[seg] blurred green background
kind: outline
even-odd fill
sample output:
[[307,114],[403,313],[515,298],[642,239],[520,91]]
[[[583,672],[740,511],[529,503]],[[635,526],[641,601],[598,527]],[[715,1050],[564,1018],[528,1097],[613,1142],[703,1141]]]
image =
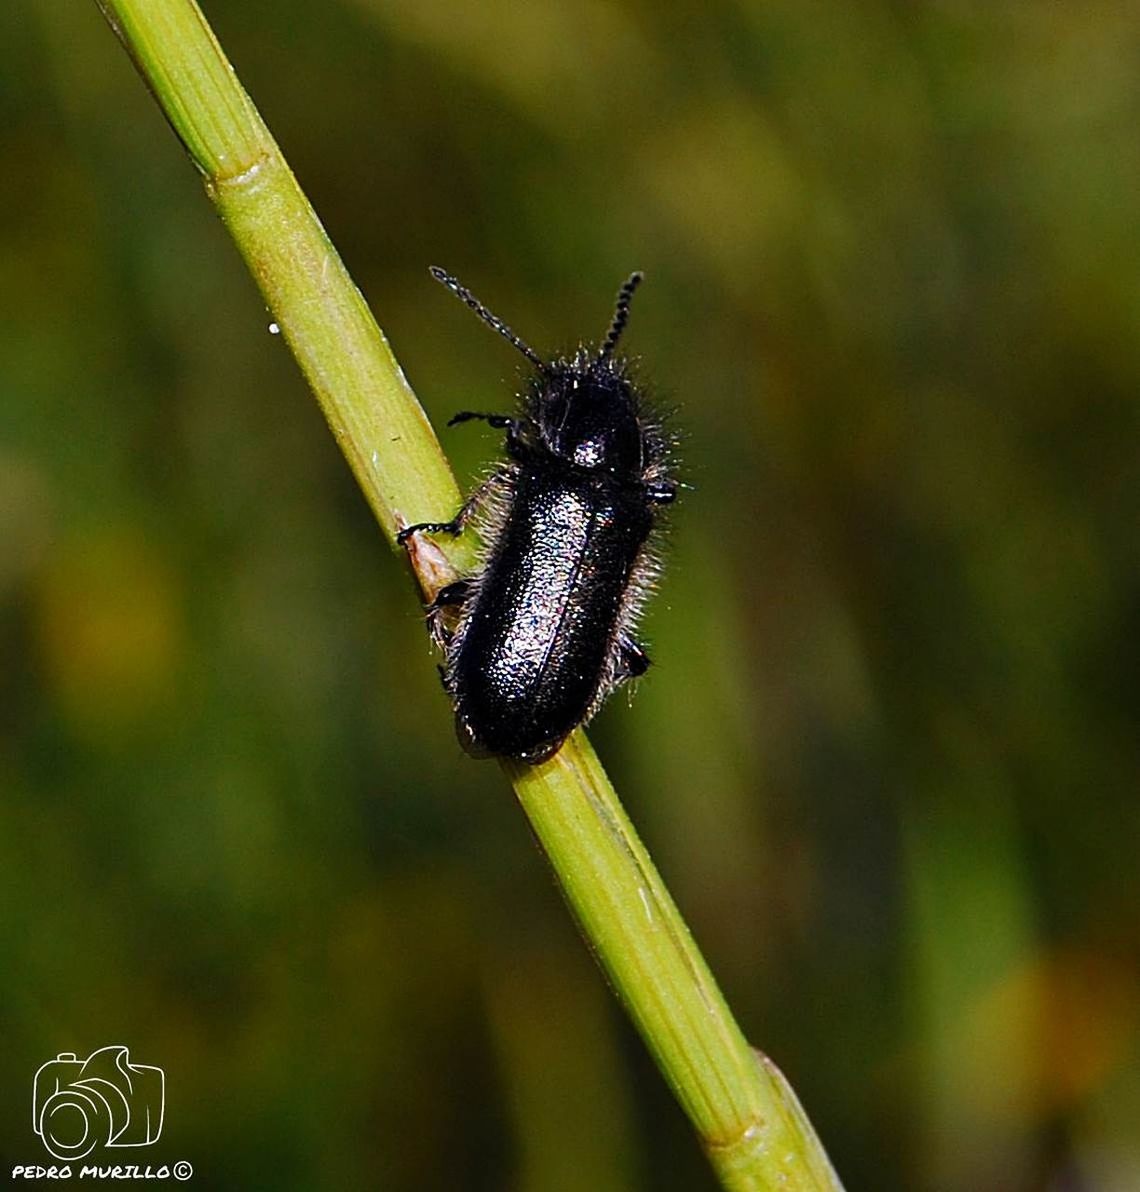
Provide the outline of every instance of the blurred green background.
[[[673,521],[669,571],[646,628],[657,665],[632,702],[614,698],[591,734],[750,1038],[790,1076],[850,1189],[1135,1189],[1140,1187],[1140,551],[1140,220],[1140,11],[1121,3],[688,3],[210,0],[207,14],[438,425],[458,408],[501,409],[517,376],[515,355],[427,276],[428,264],[448,266],[543,353],[603,332],[617,285],[633,267],[648,273],[626,340],[682,429],[686,493]],[[583,949],[499,771],[458,751],[406,571],[385,544],[189,164],[94,6],[11,0],[0,9],[0,975],[0,1157],[6,1166],[48,1160],[29,1123],[32,1075],[47,1058],[119,1042],[167,1073],[163,1140],[126,1161],[191,1161],[199,1188],[619,1190],[713,1187],[692,1135]],[[463,426],[444,437],[465,486],[498,450],[494,432]]]

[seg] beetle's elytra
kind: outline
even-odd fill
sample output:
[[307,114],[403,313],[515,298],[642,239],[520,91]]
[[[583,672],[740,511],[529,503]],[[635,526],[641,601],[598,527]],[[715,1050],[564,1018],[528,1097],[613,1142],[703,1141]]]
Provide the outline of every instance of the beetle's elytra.
[[429,622],[444,651],[443,681],[454,703],[459,739],[474,756],[501,755],[535,763],[550,757],[574,728],[587,721],[616,686],[647,671],[649,658],[632,633],[658,569],[650,547],[661,507],[674,501],[678,489],[668,470],[669,441],[631,379],[627,362],[615,354],[641,274],[635,272],[620,290],[613,318],[602,344],[545,362],[452,276],[434,267],[431,273],[528,358],[535,369],[514,415],[459,412],[448,425],[479,418],[506,432],[507,459],[467,501],[451,521],[410,526],[400,533],[399,542],[418,532],[460,533],[474,515],[483,513],[484,559],[472,574],[442,589],[428,608]]

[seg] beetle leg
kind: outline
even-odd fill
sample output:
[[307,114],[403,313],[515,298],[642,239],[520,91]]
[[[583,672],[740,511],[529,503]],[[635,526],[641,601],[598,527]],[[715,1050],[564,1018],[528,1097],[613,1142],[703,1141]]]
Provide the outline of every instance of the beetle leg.
[[466,411],[462,411],[455,414],[447,423],[449,427],[472,420],[479,420],[484,421],[494,428],[499,429],[510,429],[516,425],[517,420],[509,416],[504,415]]
[[448,522],[431,522],[419,523],[406,527],[397,534],[397,545],[404,545],[412,535],[420,532],[435,533],[446,533],[456,537],[462,530],[465,519],[466,503],[453,520]]
[[433,600],[427,607],[428,612],[435,612],[444,608],[461,606],[469,596],[473,585],[471,579],[462,579],[447,585],[440,589]]
[[630,636],[623,634],[618,637],[615,681],[619,683],[644,675],[651,664],[651,660],[642,646]]
[[465,411],[461,411],[452,417],[446,425],[451,426],[471,420],[483,420],[493,428],[506,430],[506,449],[511,457],[521,462],[526,462],[531,456],[533,449],[527,433],[528,420],[504,415]]
[[440,589],[430,604],[426,606],[426,610],[429,632],[434,643],[441,648],[446,648],[453,636],[453,631],[444,624],[441,615],[442,610],[461,607],[471,594],[473,585],[471,579],[462,579]]
[[644,491],[646,498],[651,502],[657,504],[669,504],[676,500],[677,492],[677,484],[671,481],[656,481],[645,484]]
[[494,487],[501,483],[501,476],[495,473],[478,486],[461,507],[453,519],[447,522],[425,522],[408,526],[398,532],[396,540],[398,545],[403,545],[411,535],[421,532],[434,533],[446,533],[454,537],[462,532],[467,522],[480,506]]

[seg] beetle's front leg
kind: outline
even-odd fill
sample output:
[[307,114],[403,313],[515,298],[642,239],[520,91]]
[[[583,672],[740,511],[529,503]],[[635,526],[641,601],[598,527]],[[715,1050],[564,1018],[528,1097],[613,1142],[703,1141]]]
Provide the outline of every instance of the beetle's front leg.
[[470,411],[460,411],[448,420],[447,426],[451,427],[472,420],[484,421],[493,428],[500,429],[512,429],[517,426],[518,420],[512,416]]

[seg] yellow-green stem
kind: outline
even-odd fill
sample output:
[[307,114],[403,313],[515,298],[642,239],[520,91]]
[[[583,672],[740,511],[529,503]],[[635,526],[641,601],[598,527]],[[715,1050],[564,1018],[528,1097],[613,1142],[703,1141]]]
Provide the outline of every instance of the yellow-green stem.
[[732,1189],[834,1189],[840,1186],[823,1150],[790,1087],[770,1062],[750,1048],[584,733],[578,731],[556,756],[537,768],[511,762],[504,766],[587,940],[693,1124],[724,1187]]
[[[379,329],[267,129],[193,0],[96,0],[204,178],[207,191],[244,257],[390,542],[402,524],[435,518],[459,505],[459,492],[438,442]],[[691,1120],[724,1187],[732,1189],[835,1189],[840,1186],[820,1144],[787,1083],[769,1063],[750,1049],[583,733],[578,731],[555,757],[537,768],[506,762],[505,770],[591,947]],[[430,594],[471,559],[463,542],[451,545],[418,544],[410,557],[422,588]]]

